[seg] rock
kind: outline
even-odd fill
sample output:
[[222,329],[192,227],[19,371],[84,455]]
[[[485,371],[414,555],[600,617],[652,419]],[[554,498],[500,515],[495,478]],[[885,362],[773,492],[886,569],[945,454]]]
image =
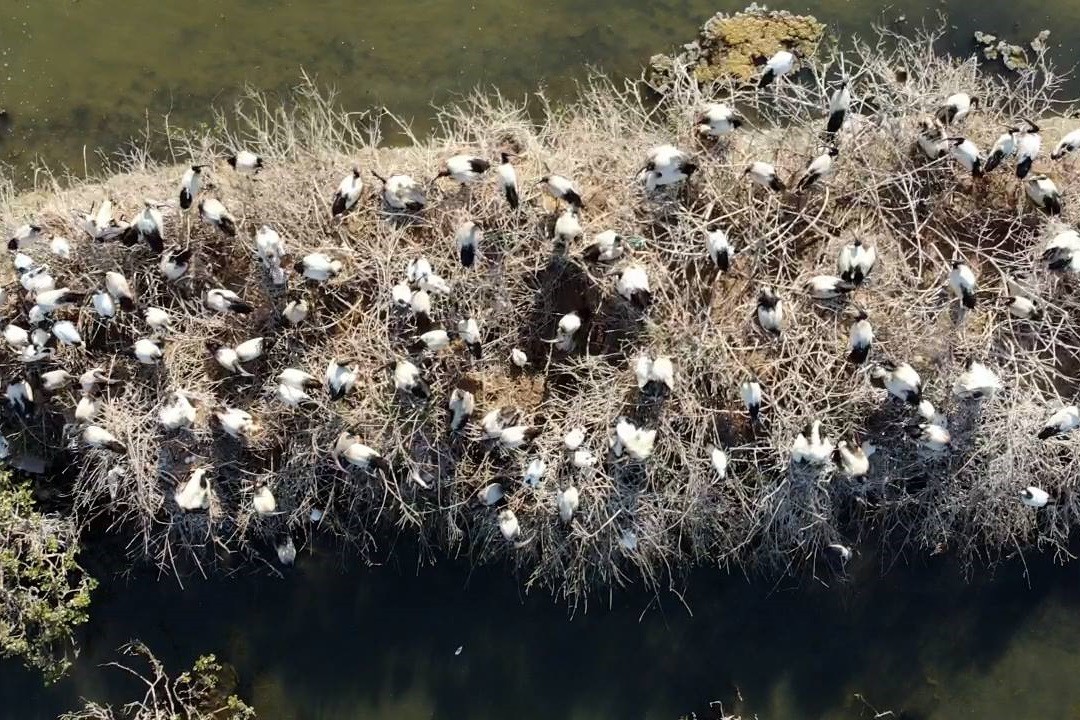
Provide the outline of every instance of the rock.
[[1046,39],[1051,35],[1049,30],[1043,29],[1030,43],[1031,49],[1037,53],[1044,53],[1047,49]]

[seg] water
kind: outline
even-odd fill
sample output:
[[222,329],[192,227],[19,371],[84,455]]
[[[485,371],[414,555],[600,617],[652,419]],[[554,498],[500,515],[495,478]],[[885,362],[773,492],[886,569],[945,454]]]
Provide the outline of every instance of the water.
[[[302,69],[339,88],[350,110],[383,104],[422,126],[431,113],[431,104],[481,85],[497,85],[512,96],[524,96],[543,83],[552,97],[566,96],[590,64],[618,75],[636,74],[647,57],[691,39],[702,22],[716,10],[737,10],[745,0],[537,0],[529,2],[510,0],[418,0],[406,4],[365,0],[195,0],[134,3],[117,0],[73,0],[62,2],[8,0],[0,5],[0,105],[8,109],[13,125],[0,142],[0,161],[12,164],[24,183],[35,159],[83,172],[85,158],[92,169],[94,149],[112,152],[147,126],[160,130],[166,113],[174,125],[193,126],[210,120],[209,105],[226,106],[240,84],[280,91],[296,83]],[[1080,3],[1064,0],[948,0],[935,4],[957,24],[946,35],[946,46],[967,52],[974,28],[997,32],[1024,43],[1045,27],[1053,28],[1052,43],[1062,44],[1061,63],[1068,66],[1071,49],[1080,46]],[[928,11],[924,0],[895,0],[885,9],[875,0],[816,0],[786,4],[789,10],[811,12],[843,34],[865,33],[872,22],[906,16],[913,25]]]

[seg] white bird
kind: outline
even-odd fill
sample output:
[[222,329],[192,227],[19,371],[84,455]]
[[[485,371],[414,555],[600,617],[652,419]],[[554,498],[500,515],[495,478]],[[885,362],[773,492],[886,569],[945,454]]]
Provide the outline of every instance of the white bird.
[[740,388],[740,397],[748,411],[752,422],[757,422],[759,416],[762,403],[762,390],[760,384],[754,377],[741,383]]
[[406,308],[410,308],[413,291],[407,282],[400,282],[391,287],[391,304],[397,307]]
[[460,261],[463,267],[470,268],[474,265],[480,243],[483,237],[483,233],[478,224],[472,220],[462,223],[455,232],[455,240],[457,247]]
[[970,357],[965,364],[965,369],[954,382],[953,391],[956,397],[962,399],[973,399],[978,400],[990,397],[1001,387],[1000,379],[988,368]]
[[867,360],[874,338],[874,331],[865,311],[859,311],[856,317],[856,321],[849,330],[848,360],[855,364],[862,364]]
[[285,243],[278,232],[268,225],[263,225],[255,233],[256,253],[266,268],[279,267],[287,252]]
[[699,167],[687,153],[669,144],[664,144],[653,148],[649,151],[643,172],[646,188],[650,192],[656,188],[680,183],[690,178]]
[[13,251],[18,250],[34,242],[38,239],[43,236],[43,230],[40,226],[32,224],[25,224],[16,228],[9,240],[7,246],[9,250]]
[[761,327],[768,332],[778,334],[782,331],[783,323],[783,302],[771,288],[766,287],[761,290],[758,296],[756,313],[758,321]]
[[763,88],[770,84],[777,78],[787,74],[794,68],[795,60],[795,56],[790,52],[786,50],[779,50],[767,60],[765,69],[759,81],[758,87]]
[[587,448],[580,448],[571,454],[571,462],[574,467],[578,469],[586,469],[595,465],[597,459],[593,452]]
[[546,463],[540,458],[533,458],[525,470],[523,478],[523,482],[527,487],[536,488],[540,486],[547,467]]
[[462,185],[472,184],[480,180],[485,173],[490,169],[490,162],[480,157],[463,154],[458,154],[446,159],[436,178],[447,177]]
[[821,437],[821,421],[815,419],[807,429],[797,435],[792,445],[791,456],[794,462],[803,462],[815,465],[822,465],[831,458],[834,452],[834,445],[829,437]]
[[826,275],[818,275],[812,277],[807,283],[807,289],[809,293],[814,299],[823,300],[833,299],[844,296],[848,293],[852,292],[855,288],[855,284],[847,282],[836,276]]
[[182,210],[187,210],[192,206],[195,197],[199,192],[201,185],[203,165],[191,165],[185,171],[182,176],[179,187],[179,205]]
[[786,186],[777,174],[775,167],[771,164],[760,161],[755,161],[744,169],[744,176],[748,176],[751,181],[755,184],[775,192],[781,192],[786,190]]
[[147,338],[143,338],[136,341],[133,347],[133,352],[136,358],[141,364],[154,365],[158,363],[163,356],[163,351],[161,345],[157,340]]
[[826,152],[814,158],[803,172],[796,184],[798,190],[805,190],[813,186],[822,180],[827,180],[835,173],[834,158],[838,156],[839,150],[836,146],[828,147]]
[[951,444],[951,435],[945,427],[932,423],[923,423],[909,427],[908,431],[911,436],[918,441],[923,448],[933,453],[941,453],[947,451]]
[[47,392],[54,392],[65,387],[71,382],[72,378],[71,374],[67,371],[63,369],[42,372],[40,377],[43,389]]
[[976,304],[977,281],[974,273],[970,266],[961,260],[954,260],[948,278],[948,285],[954,295],[961,300],[963,306],[968,309],[974,309]]
[[308,393],[301,388],[281,382],[276,389],[275,394],[279,401],[289,407],[299,407],[316,404]]
[[1038,434],[1039,438],[1044,440],[1055,436],[1069,433],[1080,427],[1080,408],[1076,405],[1069,405],[1058,410],[1049,417]]
[[520,449],[530,444],[541,432],[539,428],[535,428],[524,425],[513,425],[515,426],[505,427],[499,433],[498,441],[501,446],[507,449]]
[[144,312],[144,319],[147,325],[153,330],[163,332],[169,329],[171,318],[169,314],[165,309],[158,307],[148,307]]
[[485,439],[499,438],[504,428],[514,425],[518,422],[520,414],[514,407],[502,407],[489,411],[482,419],[480,425],[484,432]]
[[134,296],[129,283],[123,274],[114,271],[110,271],[105,273],[105,282],[106,290],[119,304],[124,311],[129,312],[135,309]]
[[1041,139],[1038,126],[1026,120],[1028,127],[1018,138],[1017,145],[1016,177],[1023,180],[1031,170],[1033,163],[1041,148]]
[[295,562],[297,552],[293,538],[288,532],[283,532],[275,541],[275,551],[279,561],[284,566],[292,566]]
[[570,203],[558,217],[554,226],[554,239],[556,243],[556,249],[560,250],[564,250],[572,243],[584,233],[578,217],[578,208]]
[[857,238],[842,248],[837,259],[837,265],[840,278],[844,281],[859,285],[868,277],[876,262],[876,249],[872,246],[865,245],[861,239]]
[[323,253],[312,253],[305,256],[295,264],[294,271],[308,279],[318,282],[325,282],[337,276],[343,270],[343,265],[341,261],[330,257]]
[[984,170],[988,173],[993,171],[1004,160],[1016,154],[1017,148],[1017,144],[1016,139],[1019,132],[1019,128],[1009,127],[1006,133],[1001,134],[995,142],[986,160]]
[[431,396],[430,387],[423,379],[419,368],[408,360],[398,360],[393,367],[393,378],[395,389],[421,399],[425,400]]
[[198,205],[200,217],[206,223],[216,228],[228,237],[236,237],[236,224],[235,219],[220,201],[214,198],[204,198]]
[[1061,159],[1066,155],[1073,152],[1080,147],[1080,129],[1076,129],[1071,131],[1062,137],[1051,154],[1051,158],[1056,160]]
[[928,400],[922,398],[917,407],[917,412],[926,422],[943,427],[948,427],[948,421],[944,414],[937,411],[932,403]]
[[937,121],[943,125],[948,126],[955,122],[958,123],[964,120],[973,108],[977,108],[980,102],[978,98],[972,96],[965,92],[960,92],[949,96],[943,104],[937,111],[936,116]]
[[117,453],[126,453],[127,449],[114,435],[107,430],[99,426],[93,425],[89,425],[82,432],[82,442],[86,445],[93,448],[104,449]]
[[562,316],[557,325],[556,340],[556,344],[559,349],[568,352],[573,348],[575,335],[581,328],[583,324],[582,313],[575,311]]
[[719,478],[724,479],[726,478],[729,461],[728,455],[722,448],[714,446],[710,452],[710,461],[713,468]]
[[482,336],[476,320],[472,317],[457,321],[457,331],[458,335],[469,351],[473,358],[478,359],[482,356]]
[[196,468],[185,482],[174,492],[174,500],[181,509],[185,511],[207,510],[210,506],[210,484],[206,468]]
[[308,303],[303,298],[289,301],[282,312],[283,318],[291,325],[297,325],[304,321],[308,316],[309,308]]
[[410,310],[417,319],[420,324],[426,323],[431,311],[431,302],[429,292],[421,289],[412,293],[410,301]]
[[839,132],[843,126],[846,115],[850,107],[851,101],[851,94],[848,80],[846,77],[841,79],[840,83],[836,90],[831,94],[829,105],[829,114],[827,122],[826,132],[832,134]]
[[706,232],[705,239],[706,248],[711,262],[723,273],[729,272],[735,252],[734,247],[724,229],[717,228]]
[[727,105],[720,103],[710,103],[704,107],[695,119],[696,129],[700,134],[715,138],[724,136],[740,128],[744,123],[743,118]]
[[448,403],[448,407],[451,414],[450,423],[450,429],[453,431],[459,430],[471,416],[475,410],[475,400],[474,395],[470,392],[456,387],[452,392]]
[[547,194],[556,200],[562,200],[577,208],[583,208],[584,204],[580,193],[572,181],[564,176],[556,175],[547,175],[540,179],[538,183]]
[[251,414],[241,409],[224,407],[215,413],[215,417],[224,431],[229,435],[238,439],[243,439],[258,429]]
[[917,406],[921,402],[922,383],[921,378],[912,366],[906,362],[899,365],[891,363],[875,366],[871,372],[871,379],[887,390],[891,395],[904,402]]
[[95,367],[89,369],[80,375],[79,381],[81,389],[85,393],[92,393],[110,385],[120,384],[121,380],[114,380],[99,367]]
[[373,448],[363,443],[357,438],[344,431],[339,434],[333,453],[335,460],[343,456],[350,465],[365,470],[374,470],[389,474],[390,466],[380,453]]
[[331,210],[333,218],[342,215],[351,210],[356,204],[362,192],[363,185],[359,168],[354,168],[351,173],[342,179],[333,197]]
[[9,383],[6,388],[5,398],[10,405],[21,413],[25,414],[32,410],[34,402],[34,393],[31,385],[25,379]]
[[1043,318],[1043,311],[1039,302],[1033,299],[1017,294],[1008,298],[1008,307],[1010,315],[1019,319],[1031,321],[1037,321]]
[[669,391],[674,391],[676,381],[674,367],[670,356],[662,355],[657,357],[653,360],[649,369],[648,382],[664,386]]
[[5,342],[14,349],[20,349],[26,347],[30,342],[30,336],[27,330],[19,326],[9,322],[4,328],[3,335]]
[[445,296],[449,296],[451,292],[449,283],[439,275],[437,273],[431,272],[421,279],[419,283],[421,288],[429,293],[433,293]]
[[627,552],[632,552],[637,549],[639,542],[637,534],[631,530],[625,530],[620,536],[619,543],[620,547]]
[[971,173],[973,177],[981,177],[983,174],[983,158],[977,145],[969,139],[963,138],[949,138],[950,155],[967,171]]
[[183,248],[163,253],[159,265],[159,269],[161,273],[167,280],[175,281],[186,275],[190,267],[192,257],[194,252],[192,248]]
[[228,164],[239,173],[250,174],[256,173],[264,167],[264,160],[258,155],[250,151],[242,149],[237,152],[233,155],[227,158]]
[[161,254],[164,248],[164,241],[163,237],[165,233],[163,216],[153,203],[145,200],[143,209],[132,224],[125,229],[120,235],[121,242],[128,246],[134,245],[143,240],[155,254]]
[[834,455],[834,459],[847,475],[853,478],[863,477],[869,472],[870,466],[869,458],[876,452],[876,448],[866,442],[858,446],[850,446],[846,441],[842,440],[837,443]]
[[501,161],[496,169],[503,192],[506,199],[511,208],[516,210],[519,206],[520,201],[517,178],[515,169],[511,162],[508,154],[504,152],[501,155]]
[[44,265],[25,272],[19,278],[20,285],[29,293],[35,295],[55,289],[55,279]]
[[320,381],[313,375],[301,369],[289,367],[284,369],[276,376],[276,380],[280,383],[301,390],[306,390],[320,386]]
[[649,279],[645,268],[637,263],[624,268],[618,273],[616,281],[616,289],[619,295],[641,310],[647,308],[651,302],[651,295]]
[[250,377],[254,375],[242,366],[242,361],[239,357],[237,351],[233,348],[211,340],[206,343],[207,348],[212,354],[217,363],[224,369],[231,373],[245,377]]
[[424,208],[426,201],[421,187],[411,176],[398,174],[385,178],[373,172],[376,178],[383,182],[382,198],[387,207],[396,211],[418,212]]
[[1042,253],[1041,258],[1051,271],[1080,273],[1080,233],[1070,229],[1055,234],[1047,243]]
[[1026,506],[1038,509],[1046,506],[1050,501],[1049,493],[1041,488],[1034,486],[1029,486],[1020,492],[1020,499]]
[[267,484],[258,484],[254,490],[252,500],[252,506],[256,513],[265,516],[275,514],[277,507],[276,498]]
[[502,484],[495,482],[489,484],[478,491],[477,496],[482,504],[489,507],[494,505],[504,498],[505,494]]
[[570,485],[566,489],[558,491],[557,496],[557,505],[561,521],[564,523],[569,523],[580,504],[580,494],[576,486]]
[[86,295],[83,293],[78,293],[66,288],[53,289],[36,293],[35,300],[40,312],[47,315],[59,308],[68,305],[82,303],[85,299]]
[[567,450],[572,452],[578,450],[584,442],[585,438],[585,428],[578,426],[566,433],[563,439],[564,446]]
[[112,215],[112,204],[110,200],[104,199],[95,211],[93,203],[89,212],[81,215],[82,225],[85,232],[93,239],[101,239],[110,229],[115,227],[115,223]]
[[514,512],[509,509],[502,509],[497,516],[497,525],[504,538],[508,541],[513,541],[520,536],[520,524]]
[[62,344],[72,346],[80,346],[84,343],[78,330],[72,322],[64,320],[56,322],[52,325],[51,332]]
[[624,239],[613,230],[605,230],[593,236],[593,242],[582,251],[582,258],[588,262],[611,262],[621,257],[624,253]]
[[621,457],[624,452],[634,460],[643,461],[650,457],[654,448],[656,433],[656,429],[648,430],[638,427],[625,418],[620,418],[616,424],[615,432],[616,436],[613,451],[617,457]]
[[511,349],[510,358],[512,364],[519,368],[524,368],[530,363],[525,352],[516,347]]
[[77,403],[74,412],[75,421],[82,423],[88,423],[97,415],[100,409],[100,403],[88,394],[83,394]]
[[205,303],[207,307],[214,311],[222,313],[231,312],[242,314],[247,314],[253,311],[254,307],[248,303],[242,300],[238,294],[230,290],[222,288],[214,288],[207,291],[205,297]]
[[329,398],[333,401],[341,400],[351,391],[355,384],[358,376],[356,369],[348,362],[331,359],[328,364],[325,375],[325,384]]
[[69,258],[71,254],[71,248],[70,241],[63,237],[57,236],[51,239],[49,244],[50,252],[55,255],[63,259]]
[[1030,200],[1038,207],[1051,215],[1060,215],[1062,211],[1061,194],[1053,180],[1044,174],[1037,174],[1025,180],[1025,190]]
[[195,422],[197,413],[196,409],[190,401],[187,393],[181,390],[172,392],[173,399],[170,404],[163,405],[159,412],[159,423],[167,430],[172,431],[192,426]]

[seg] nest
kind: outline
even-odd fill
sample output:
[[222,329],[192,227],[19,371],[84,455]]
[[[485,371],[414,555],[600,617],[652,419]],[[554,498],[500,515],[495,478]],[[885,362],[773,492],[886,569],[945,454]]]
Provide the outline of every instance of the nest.
[[[103,514],[129,537],[132,556],[182,570],[237,554],[254,559],[283,537],[331,536],[366,554],[402,534],[435,551],[514,565],[528,583],[576,599],[595,589],[635,582],[657,585],[701,562],[777,571],[816,566],[826,546],[880,544],[886,563],[903,554],[954,551],[975,567],[1029,546],[1050,548],[1062,557],[1080,507],[1077,437],[1041,441],[1035,437],[1048,415],[1076,390],[1079,303],[1073,282],[1051,275],[1038,261],[1045,236],[1080,215],[1067,193],[1064,216],[1052,222],[1028,203],[1008,168],[976,181],[946,159],[929,163],[913,145],[918,120],[961,89],[983,99],[960,131],[986,149],[1015,118],[1060,115],[1059,77],[1042,57],[1011,80],[932,53],[935,36],[893,37],[881,41],[829,56],[766,90],[697,82],[690,67],[678,68],[658,105],[640,98],[637,86],[594,77],[569,106],[533,108],[487,93],[442,110],[437,132],[403,147],[380,148],[384,126],[396,119],[340,112],[336,100],[306,83],[280,108],[254,93],[207,135],[169,134],[176,164],[209,163],[203,195],[221,199],[237,218],[239,236],[228,239],[189,212],[166,211],[166,245],[197,250],[189,276],[167,283],[148,248],[91,243],[71,216],[108,197],[131,217],[145,199],[172,197],[181,171],[137,153],[106,180],[54,182],[41,192],[4,198],[5,216],[73,239],[70,259],[52,258],[43,244],[26,251],[51,267],[59,286],[95,291],[111,269],[131,279],[139,307],[162,306],[174,315],[159,367],[138,366],[127,349],[149,333],[138,311],[102,321],[88,305],[57,312],[80,327],[86,346],[59,348],[52,361],[27,365],[0,355],[2,377],[31,379],[56,366],[77,373],[99,364],[125,381],[106,391],[98,420],[128,447],[126,457],[63,443],[77,397],[68,389],[50,396],[27,418],[5,411],[2,431],[14,448],[58,458],[76,468],[72,493],[77,517],[85,523]],[[795,196],[751,189],[742,172],[753,159],[773,162],[786,180],[822,151],[823,116],[837,71],[858,67],[853,114],[839,136],[838,172],[826,184]],[[392,306],[390,290],[420,254],[452,285],[449,296],[433,295],[432,323],[451,329],[471,315],[485,335],[479,360],[458,343],[437,353],[415,353],[418,322]],[[904,431],[919,417],[870,383],[867,367],[885,359],[912,363],[924,380],[924,395],[949,419],[952,449],[931,457]],[[254,252],[253,232],[266,223],[282,234],[293,261],[318,250],[342,261],[343,272],[321,285],[291,274],[286,288],[273,286]],[[832,463],[807,468],[790,463],[791,441],[814,419],[832,439],[875,444],[869,475],[851,479]],[[435,177],[444,158],[463,150],[492,159],[513,151],[524,200],[511,211],[492,180],[465,189]],[[315,389],[312,407],[289,409],[273,396],[278,372],[294,366],[321,378],[330,358],[348,359],[359,371],[357,387],[340,402]],[[879,260],[869,280],[843,301],[817,302],[805,290],[811,276],[835,273],[837,251],[857,236],[876,247]],[[533,185],[551,171],[573,178],[584,194],[584,235],[559,254],[551,238],[556,208]],[[689,183],[647,194],[637,177],[650,147],[670,142],[693,153],[700,167]],[[430,205],[420,214],[388,213],[369,171],[410,174],[424,184]],[[482,438],[481,416],[510,405],[542,433],[526,450],[507,450]],[[207,340],[233,345],[261,335],[269,347],[249,377],[226,376],[207,354]],[[693,127],[696,111],[718,97],[745,114],[749,124],[720,143],[704,142]],[[956,400],[951,386],[970,357],[997,373],[1002,389],[982,402]],[[657,431],[654,453],[639,461],[611,452],[613,429],[620,416]],[[380,452],[391,468],[385,473],[338,466],[331,451],[344,430]],[[963,313],[944,283],[953,257],[964,257],[979,277],[979,305]],[[616,294],[614,270],[633,262],[646,267],[653,301],[644,312]],[[166,433],[156,421],[160,407],[179,388],[195,398],[199,418],[192,429]],[[195,466],[210,468],[212,499],[207,512],[184,512],[173,496]],[[855,309],[866,311],[878,333],[868,366],[846,361],[847,337]],[[611,228],[629,240],[628,256],[610,265],[584,263],[580,254],[594,235]],[[408,357],[418,364],[432,391],[427,403],[395,391],[387,364]],[[677,378],[672,389],[639,388],[633,365],[639,355],[671,357]],[[330,194],[353,165],[363,170],[366,187],[354,212],[331,219]],[[1006,279],[1019,280],[1047,309],[1040,322],[1014,320],[1005,309]],[[786,324],[779,336],[764,332],[755,321],[758,290],[773,287],[785,302]],[[249,410],[260,429],[244,442],[224,435],[211,418],[221,405]],[[247,317],[214,315],[201,302],[209,287],[227,287],[257,307]],[[453,232],[466,218],[480,222],[485,234],[473,269],[459,266]],[[729,273],[719,273],[705,254],[705,231],[724,227],[739,252]],[[472,391],[478,408],[462,431],[450,431],[446,403],[455,388]],[[561,315],[586,308],[591,312],[569,352],[553,343]],[[751,422],[739,398],[740,382],[757,376],[766,396],[760,424]],[[241,147],[266,159],[257,176],[237,176],[221,159]],[[562,436],[582,427],[595,465],[576,468]],[[1049,172],[1066,192],[1078,181],[1070,161],[1051,164],[1045,151],[1034,170]],[[1037,513],[1021,504],[1016,495],[1027,484],[1046,488],[1056,502]],[[12,271],[5,265],[6,318],[24,320]],[[557,493],[573,485],[581,502],[569,523],[558,516]],[[281,318],[285,303],[303,297],[312,313],[295,328]],[[275,495],[276,514],[255,513],[252,494],[264,483]],[[507,541],[497,523],[503,510],[513,510],[521,533]],[[478,491],[498,481],[506,496],[492,507],[478,501]],[[537,458],[548,468],[536,486],[523,484],[524,469]],[[714,445],[731,457],[725,478],[709,462]],[[524,369],[508,361],[514,347],[530,358]]]

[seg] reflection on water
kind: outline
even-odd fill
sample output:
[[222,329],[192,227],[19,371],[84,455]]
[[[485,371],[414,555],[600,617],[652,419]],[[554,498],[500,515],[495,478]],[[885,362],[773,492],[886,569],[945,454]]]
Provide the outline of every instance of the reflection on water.
[[[430,104],[480,85],[495,85],[519,97],[545,83],[551,96],[568,94],[589,63],[617,74],[634,74],[650,55],[691,39],[697,27],[716,10],[739,10],[747,0],[534,0],[374,2],[370,0],[165,0],[150,3],[121,0],[11,0],[0,4],[0,106],[11,111],[12,133],[0,140],[0,160],[15,164],[23,177],[35,157],[82,172],[85,147],[92,162],[95,148],[113,151],[148,124],[158,130],[167,112],[173,125],[191,127],[210,120],[209,104],[224,105],[242,83],[279,91],[297,82],[302,68],[342,90],[344,104],[354,110],[382,103],[400,114],[422,120],[430,116]],[[945,38],[949,46],[968,52],[973,29],[990,30],[1022,43],[1049,26],[1064,65],[1080,42],[1080,4],[1072,0],[1013,0],[1009,3],[947,0],[929,6],[922,0],[895,0],[885,8],[876,0],[813,0],[783,5],[794,12],[812,12],[844,34],[865,32],[872,22],[906,17],[913,24],[930,11],[943,10],[954,24]]]
[[959,717],[1075,719],[1080,711],[1080,593],[1073,569],[1034,564],[1030,590],[1014,565],[993,581],[966,585],[957,580],[957,569],[944,562],[917,571],[904,569],[837,588],[750,583],[739,577],[701,570],[691,580],[685,597],[692,615],[674,594],[617,596],[614,609],[595,607],[574,617],[544,596],[519,597],[516,583],[495,567],[469,576],[461,566],[444,565],[412,575],[389,567],[342,573],[333,562],[303,558],[296,572],[281,580],[253,577],[195,583],[180,593],[171,581],[110,584],[99,592],[84,643],[86,650],[70,679],[44,692],[35,679],[0,664],[11,718],[51,718],[80,695],[101,698],[126,687],[120,673],[95,666],[114,657],[113,649],[134,636],[145,640],[171,668],[186,667],[200,652],[211,651],[236,665],[245,690],[263,718],[450,720],[646,719],[669,720],[714,700],[770,720],[869,718],[855,693],[910,720],[951,720]]

